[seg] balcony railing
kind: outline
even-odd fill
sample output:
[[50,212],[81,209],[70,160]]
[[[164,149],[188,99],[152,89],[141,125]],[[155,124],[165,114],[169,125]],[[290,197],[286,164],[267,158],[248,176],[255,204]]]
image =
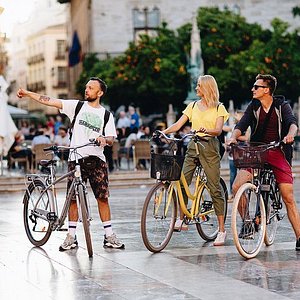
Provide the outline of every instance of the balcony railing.
[[45,54],[40,54],[32,56],[27,59],[27,63],[30,65],[32,64],[39,63],[45,60],[44,55]]
[[53,86],[54,89],[62,88],[66,88],[67,86],[67,81],[59,81],[54,85]]
[[55,60],[65,60],[66,58],[66,54],[64,53],[57,53],[55,57]]
[[33,83],[27,84],[27,89],[33,92],[44,91],[46,87],[45,86],[44,82],[40,81],[39,82],[35,82]]

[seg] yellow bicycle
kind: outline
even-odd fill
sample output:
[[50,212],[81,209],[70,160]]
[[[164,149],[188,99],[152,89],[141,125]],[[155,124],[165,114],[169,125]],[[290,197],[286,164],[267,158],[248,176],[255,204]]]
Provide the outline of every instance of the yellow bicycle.
[[[181,171],[184,159],[182,156],[176,155],[177,143],[181,142],[186,138],[191,138],[196,144],[197,153],[199,153],[198,147],[204,147],[207,140],[198,136],[196,132],[192,132],[179,139],[175,138],[171,138],[159,131],[157,132],[169,146],[169,150],[159,153],[151,153],[151,177],[157,179],[157,181],[146,196],[142,212],[141,221],[141,231],[143,242],[148,250],[154,253],[162,251],[168,244],[172,236],[178,211],[178,203],[184,215],[183,223],[190,225],[196,224],[197,231],[202,238],[207,241],[212,241],[216,238],[218,231],[218,221],[214,209],[214,205],[207,184],[207,180],[199,159],[195,160],[196,165],[194,175],[194,192],[192,192],[187,183],[185,176]],[[228,192],[224,180],[220,177],[220,183],[224,196],[224,217],[226,220]],[[181,182],[189,200],[187,205],[185,204],[180,182]]]

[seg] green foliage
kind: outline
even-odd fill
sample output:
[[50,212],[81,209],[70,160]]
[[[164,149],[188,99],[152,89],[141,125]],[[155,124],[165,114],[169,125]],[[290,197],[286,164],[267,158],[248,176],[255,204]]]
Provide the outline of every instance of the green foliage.
[[278,78],[278,87],[276,91],[277,94],[283,94],[294,102],[300,93],[300,87],[294,82],[299,82],[300,78],[300,56],[298,50],[300,45],[298,36],[296,32],[292,33],[287,33],[288,24],[278,19],[274,19],[272,22],[273,31],[269,39],[263,41],[257,39],[253,41],[249,48],[234,55],[229,56],[226,60],[227,66],[227,72],[231,75],[230,82],[233,86],[238,87],[239,85],[243,88],[231,89],[231,94],[238,106],[245,101],[248,93],[248,98],[251,97],[250,89],[255,77],[259,73],[265,74],[269,73]]
[[77,90],[82,92],[82,84],[91,76],[98,76],[104,79],[107,83],[109,87],[107,95],[103,100],[109,103],[113,111],[122,104],[126,106],[133,103],[140,107],[142,114],[152,114],[154,110],[160,112],[166,112],[169,103],[174,103],[178,106],[182,105],[182,99],[185,99],[188,85],[188,76],[185,69],[186,61],[186,56],[183,47],[182,41],[176,37],[175,33],[163,26],[159,31],[158,36],[153,38],[146,35],[141,35],[138,44],[130,43],[129,47],[124,54],[110,61],[98,61],[95,55],[91,55],[86,58],[83,72],[77,86]]
[[[288,24],[277,18],[272,21],[270,29],[263,29],[259,24],[248,24],[244,18],[227,10],[222,11],[215,7],[198,9],[197,19],[201,34],[201,44],[204,63],[205,73],[215,76],[220,90],[221,101],[228,105],[229,100],[233,99],[237,108],[252,98],[251,89],[257,73],[270,73],[277,77],[279,85],[277,91],[295,102],[300,94],[300,52],[300,39],[297,31],[290,32]],[[176,110],[181,110],[189,88],[189,76],[186,70],[187,61],[190,50],[190,36],[192,27],[189,23],[178,28],[176,32],[169,30],[165,24],[160,28],[156,37],[141,35],[138,43],[130,43],[124,54],[113,59],[98,61],[96,54],[87,55],[84,62],[84,69],[77,84],[77,91],[83,94],[86,81],[92,76],[99,76],[107,82],[109,87],[107,95],[103,100],[114,110],[121,105],[128,105],[133,103],[140,107],[142,114],[166,112],[169,103],[172,103]]]

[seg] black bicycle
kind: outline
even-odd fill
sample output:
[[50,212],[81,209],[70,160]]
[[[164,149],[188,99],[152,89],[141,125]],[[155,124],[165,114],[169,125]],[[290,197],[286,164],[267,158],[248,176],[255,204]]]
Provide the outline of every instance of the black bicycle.
[[265,144],[252,143],[231,145],[235,167],[249,169],[253,176],[252,182],[244,183],[238,190],[235,196],[232,208],[232,216],[231,225],[234,242],[237,249],[240,254],[247,259],[255,257],[259,252],[264,241],[267,246],[272,245],[275,239],[278,223],[284,216],[279,212],[282,208],[282,203],[278,185],[275,179],[273,172],[270,167],[265,161],[269,150],[279,147],[282,142]]

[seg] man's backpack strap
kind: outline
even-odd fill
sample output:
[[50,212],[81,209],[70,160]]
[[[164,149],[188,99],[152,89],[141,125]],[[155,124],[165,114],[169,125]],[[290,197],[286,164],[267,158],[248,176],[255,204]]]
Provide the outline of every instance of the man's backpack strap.
[[105,129],[106,125],[108,122],[110,115],[110,110],[109,112],[106,108],[105,110],[104,119],[104,123],[102,133],[103,136],[105,136]]
[[75,112],[72,122],[70,123],[69,130],[69,135],[71,141],[73,130],[73,129],[75,122],[77,116],[84,103],[84,101],[78,101],[78,102],[75,108]]

